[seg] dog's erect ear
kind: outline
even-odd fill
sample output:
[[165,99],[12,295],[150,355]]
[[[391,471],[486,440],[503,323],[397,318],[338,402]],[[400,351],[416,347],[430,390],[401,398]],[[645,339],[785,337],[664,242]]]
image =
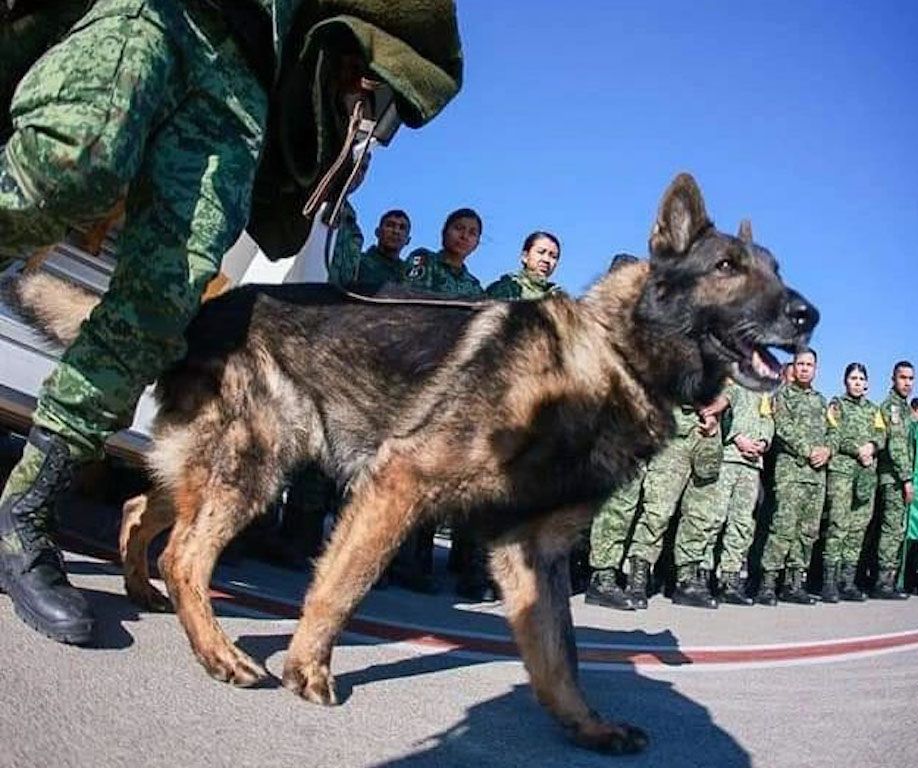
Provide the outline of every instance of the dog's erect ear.
[[750,244],[754,243],[751,221],[747,219],[743,219],[740,223],[738,233],[738,237],[744,244]]
[[686,173],[681,173],[673,180],[663,196],[649,242],[649,248],[651,256],[681,255],[685,253],[696,236],[713,223],[708,219],[701,191],[692,176]]

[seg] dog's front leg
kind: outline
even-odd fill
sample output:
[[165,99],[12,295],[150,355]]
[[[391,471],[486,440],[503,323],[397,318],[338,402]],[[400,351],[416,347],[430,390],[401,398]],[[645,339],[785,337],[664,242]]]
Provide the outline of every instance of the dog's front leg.
[[524,540],[493,547],[491,559],[492,572],[502,591],[505,610],[537,698],[568,730],[573,740],[582,746],[599,751],[617,754],[636,753],[645,747],[648,739],[642,730],[630,725],[605,721],[589,708],[577,683],[577,656],[569,600],[569,579],[566,553],[560,553],[537,534]]
[[355,608],[385,567],[409,531],[418,521],[425,495],[425,485],[409,460],[394,456],[358,481],[326,548],[316,565],[314,579],[305,599],[302,616],[290,646],[283,674],[283,685],[307,700],[324,705],[337,704],[337,698],[330,666],[333,646]]

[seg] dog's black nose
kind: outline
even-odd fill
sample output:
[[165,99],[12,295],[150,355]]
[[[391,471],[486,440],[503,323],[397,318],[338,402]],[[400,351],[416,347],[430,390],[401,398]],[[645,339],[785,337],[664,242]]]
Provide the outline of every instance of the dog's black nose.
[[818,323],[820,315],[817,309],[801,295],[794,291],[788,290],[788,298],[785,307],[785,313],[799,333],[808,333],[812,331]]

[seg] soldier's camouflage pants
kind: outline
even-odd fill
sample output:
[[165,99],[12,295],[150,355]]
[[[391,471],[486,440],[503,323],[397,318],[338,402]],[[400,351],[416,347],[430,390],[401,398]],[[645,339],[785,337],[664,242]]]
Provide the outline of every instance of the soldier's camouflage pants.
[[828,472],[826,502],[828,521],[824,551],[824,561],[826,565],[857,565],[860,558],[866,532],[873,509],[873,494],[855,493],[855,476],[836,472]]
[[675,437],[649,462],[643,486],[643,505],[636,524],[631,544],[628,550],[628,557],[636,556],[652,564],[656,562],[660,555],[666,530],[673,515],[680,509],[681,515],[675,550],[676,567],[701,562],[709,528],[710,511],[707,502],[710,487],[714,484],[713,480],[701,481],[692,475],[692,454],[699,436]]
[[879,511],[881,515],[880,535],[878,545],[878,566],[880,570],[894,570],[900,567],[900,559],[906,524],[906,508],[901,486],[891,482],[880,485],[879,490]]
[[761,486],[760,472],[755,466],[732,462],[726,462],[722,465],[719,477],[709,492],[710,518],[711,525],[705,547],[702,566],[711,571],[714,567],[714,551],[718,535],[723,527],[722,547],[718,569],[720,573],[745,573],[747,555],[752,542],[755,528],[754,513]]
[[638,475],[629,482],[615,490],[598,510],[593,520],[590,532],[590,566],[595,569],[620,568],[623,559],[629,534],[634,524],[638,508],[646,467],[642,465]]
[[825,481],[822,475],[822,481],[817,483],[777,482],[775,490],[775,508],[761,562],[762,571],[779,571],[785,568],[805,569],[809,567],[813,546],[818,536],[821,516],[825,498]]
[[98,456],[104,439],[129,422],[142,389],[184,353],[183,331],[197,309],[203,289],[218,270],[222,256],[246,225],[251,187],[262,144],[268,100],[217,17],[190,0],[99,0],[58,45],[49,50],[21,79],[12,104],[13,133],[0,156],[0,256],[27,256],[33,249],[58,242],[70,226],[103,217],[127,190],[126,217],[111,287],[43,387],[33,422],[65,437],[76,457]]

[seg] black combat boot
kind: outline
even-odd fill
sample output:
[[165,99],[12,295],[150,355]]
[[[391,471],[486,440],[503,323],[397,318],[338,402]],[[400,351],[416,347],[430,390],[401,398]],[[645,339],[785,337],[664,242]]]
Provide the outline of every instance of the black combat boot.
[[881,571],[878,577],[876,585],[871,593],[871,597],[875,599],[892,600],[906,600],[909,596],[908,594],[899,590],[896,584],[896,571],[891,569],[886,569]]
[[823,582],[821,595],[823,603],[837,603],[839,600],[839,564],[833,564],[825,563],[823,570]]
[[759,604],[773,607],[777,605],[776,585],[777,579],[777,572],[773,571],[763,571],[762,576],[757,595],[756,602]]
[[779,596],[780,601],[803,605],[815,605],[816,601],[805,589],[806,577],[806,570],[797,568],[789,568],[786,574],[786,580]]
[[852,565],[844,565],[841,567],[840,586],[840,599],[847,601],[867,601],[867,595],[856,586],[856,566]]
[[745,581],[738,572],[721,573],[720,582],[721,591],[719,597],[721,602],[731,604],[738,605],[751,606],[754,602],[752,598],[747,595]]
[[636,609],[646,609],[648,602],[648,590],[651,568],[650,563],[639,557],[629,557],[631,571],[628,578],[627,587],[627,593],[633,604]]
[[595,569],[589,580],[585,593],[585,603],[621,610],[630,611],[635,611],[635,605],[631,598],[620,586],[618,582],[619,571],[615,568]]
[[711,595],[708,585],[705,571],[693,566],[683,566],[680,570],[680,579],[673,593],[672,599],[673,603],[684,606],[714,609],[718,608],[718,601]]
[[[58,435],[33,427],[23,457],[23,462],[32,462],[31,466],[19,464],[9,479],[6,498],[0,504],[0,588],[9,594],[17,615],[30,627],[59,642],[82,645],[90,641],[93,629],[93,618],[85,598],[69,582],[64,571],[62,556],[51,539],[53,524],[53,507],[57,498],[69,485],[75,465],[66,443]],[[27,473],[34,467],[34,472],[21,489],[15,487],[17,468]]]

